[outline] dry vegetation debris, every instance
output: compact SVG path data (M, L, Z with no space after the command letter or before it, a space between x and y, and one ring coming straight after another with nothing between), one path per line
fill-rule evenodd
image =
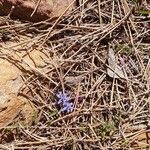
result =
M66 15L63 15L56 20L50 21L48 20L37 23L21 22L15 21L1 16L1 32L1 41L3 37L8 31L9 40L15 40L18 42L15 46L22 46L13 52L18 54L23 48L29 54L35 49L46 53L47 59L42 59L45 65L38 69L35 65L30 65L21 57L13 57L12 53L6 54L5 55L3 45L0 49L0 56L16 64L22 71L24 84L20 89L18 94L27 97L30 102L38 111L38 116L33 118L32 125L28 126L13 122L7 126L2 128L0 133L1 139L1 148L6 149L10 148L15 149L28 149L32 147L34 149L94 149L92 150L101 149L147 149L150 145L150 51L150 45L149 41L150 37L150 14L149 1L131 0L80 0L77 4L73 11ZM115 65L120 67L125 77L120 77L118 72L117 79L114 75L110 76L107 71L108 67L114 73ZM114 52L113 56L115 63L112 68L108 62L110 49ZM23 64L27 64L30 69L26 69ZM14 47L9 47L13 51ZM16 117L21 117L19 113Z

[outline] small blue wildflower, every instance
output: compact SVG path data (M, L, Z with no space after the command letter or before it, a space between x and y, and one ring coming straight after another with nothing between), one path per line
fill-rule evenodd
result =
M67 112L68 113L73 111L73 103L66 102L63 104L63 108L60 110L63 112Z
M59 100L58 103L59 104L65 103L65 102L70 100L70 99L69 95L68 97L66 93L60 92L56 95Z
M61 112L65 113L65 112L69 113L73 111L73 103L70 102L70 98L67 94L67 93L60 92L56 95L58 99L58 100L57 104L60 105L61 109Z

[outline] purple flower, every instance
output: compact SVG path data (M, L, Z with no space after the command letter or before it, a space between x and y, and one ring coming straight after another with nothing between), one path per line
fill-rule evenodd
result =
M69 95L68 97L66 93L60 92L56 95L59 100L58 103L59 104L63 103L70 100L70 99Z
M128 59L127 56L123 55L124 56L119 56L119 60L121 68L122 67L127 67L128 63L127 62Z
M67 93L60 92L56 95L58 99L57 105L58 104L61 108L61 112L65 113L65 112L69 113L73 111L73 103L70 102L70 98L67 94Z
M73 111L73 103L66 102L63 104L63 108L60 110L63 112L67 112L68 113Z
M128 73L128 71L129 69L134 71L138 71L138 68L133 60L130 56L128 57L125 55L119 55L119 59L118 57L119 62L119 66L126 69Z

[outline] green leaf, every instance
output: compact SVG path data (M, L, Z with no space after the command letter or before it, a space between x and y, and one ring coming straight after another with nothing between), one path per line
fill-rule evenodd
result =
M49 112L49 114L52 118L53 117L58 115L58 111L57 110L53 110L55 111Z
M137 12L143 15L149 15L150 13L150 11L146 10L140 10Z

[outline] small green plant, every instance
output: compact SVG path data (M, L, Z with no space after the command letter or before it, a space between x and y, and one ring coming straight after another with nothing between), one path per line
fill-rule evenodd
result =
M131 47L130 47L127 45L122 44L118 45L118 47L116 48L117 52L121 51L120 52L128 55L128 54L132 53L132 51Z
M50 117L57 117L58 115L58 110L54 109L56 110L52 110L54 111L49 112Z
M120 144L124 147L127 147L129 145L129 141L124 139L120 142L123 142Z
M81 123L80 123L79 127L80 125L80 132L88 132L89 130L89 126L87 124Z
M38 112L33 109L32 120L32 124L33 122L37 123L38 119L37 121L38 116Z
M146 10L138 10L138 13L144 15L149 15L150 13L150 11Z
M116 129L115 124L113 121L109 121L104 123L100 126L99 130L100 136L103 138L101 139L107 138L107 137L112 135L114 133L115 129Z

